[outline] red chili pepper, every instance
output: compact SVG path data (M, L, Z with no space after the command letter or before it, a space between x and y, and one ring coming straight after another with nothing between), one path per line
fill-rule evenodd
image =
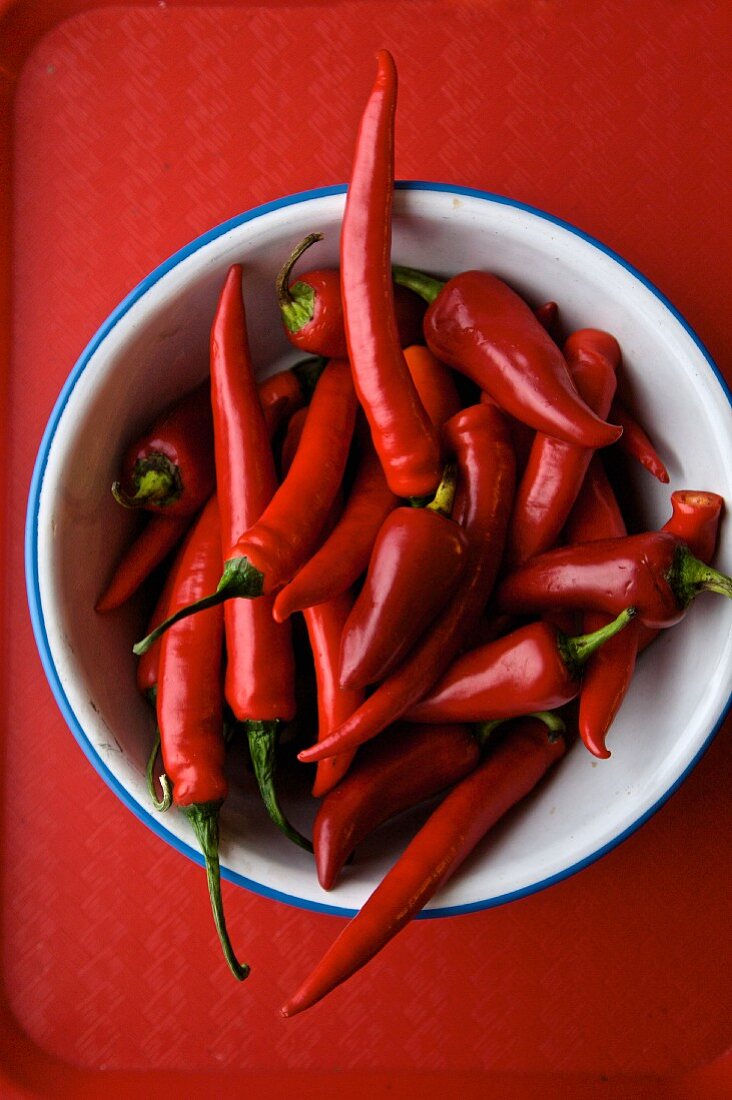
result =
M174 803L187 815L203 851L214 918L223 951L233 973L240 980L247 976L250 968L237 962L226 930L221 893L219 861L219 810L229 791L224 770L223 709L223 614L220 608L214 608L179 624L165 635L161 642L157 697L157 714L164 768L172 786ZM210 589L221 569L221 539L217 501L214 495L201 513L176 570L171 601L173 607L185 605Z
M429 632L391 676L387 677L348 720L323 741L302 751L298 758L305 762L315 761L356 746L372 738L392 723L429 690L442 674L476 625L492 592L502 556L515 485L515 461L509 433L504 417L494 405L476 405L460 412L444 426L447 451L454 455L458 466L458 484L452 517L464 527L469 540L469 557L463 577L448 606Z
M635 620L621 635L612 639L596 653L585 669L581 691L578 718L578 731L585 746L598 758L605 759L611 756L606 743L607 735L630 686L638 654L658 633ZM676 494L672 495L673 516L662 529L681 537L692 552L703 561L708 561L713 550L722 499L712 494ZM594 473L592 489L578 499L572 523L568 526L572 541L588 541L598 538L623 536L626 532L613 491L605 476ZM591 612L584 615L584 630L589 631L599 628L607 620L607 616ZM604 522L599 522L595 504L601 493L605 499ZM584 501L590 502L587 511L583 511Z
M267 427L269 438L272 439L283 423L287 423L293 414L308 403L318 379L327 361L323 358L313 357L271 375L258 384L258 392Z
M355 711L363 700L363 692L359 689L343 689L338 682L338 664L340 641L344 624L353 604L351 592L344 592L323 603L305 609L303 613L314 661L317 697L318 739L326 737ZM350 767L355 752L351 751L318 762L312 791L313 797L320 798L337 785Z
M342 304L340 271L336 268L322 268L309 271L299 276L296 282L290 283L293 268L305 251L322 238L321 233L310 233L297 245L279 272L276 282L276 291L286 335L292 344L304 351L329 358L344 358L348 355ZM425 303L405 287L393 287L396 325L402 347L417 342L421 337Z
M270 503L278 485L275 465L249 351L242 287L242 265L233 265L228 272L217 306L210 337L210 369L217 481L221 522L221 549L224 562L233 554L240 533L255 524ZM295 665L290 626L273 621L271 597L264 596L257 600L230 600L225 607L226 658L225 696L236 720L243 723L261 796L272 822L290 839L309 850L309 842L291 826L280 806L275 784L276 750L281 722L290 720L295 714Z
M506 559L509 566L515 566L555 545L583 483L594 450L538 432L535 436L524 472L518 487L508 540ZM574 382L582 398L595 413L604 418L608 413L617 384L616 372L620 364L620 348L614 337L600 330L585 329L574 332L565 342L563 353Z
M625 627L635 615L631 606L622 612L611 623L592 633L569 637L552 624L542 621L533 622L457 657L440 681L416 704L405 713L405 719L419 722L475 722L516 717L527 712L554 710L576 698L580 691L582 666L601 646Z
M693 556L684 542L668 532L646 532L619 538L605 539L553 549L530 560L505 577L495 593L499 610L519 614L538 614L566 610L598 610L614 617L627 605L635 606L640 621L651 627L666 628L680 621L694 598L702 591L711 591L732 598L732 580Z
M464 374L495 399L506 412L537 430L583 447L598 448L614 443L623 430L599 418L579 396L561 352L527 303L501 279L485 271L465 271L444 283L406 268L394 267L396 281L422 294L430 303L424 321L425 341L437 358Z
M401 723L384 738L378 738L360 750L358 759L346 777L321 801L313 827L313 841L318 879L322 889L332 890L344 865L358 845L379 826L396 815L421 803L452 786L477 766L480 756L480 740L468 726L455 724L438 726Z
M611 407L610 414L614 421L623 427L623 433L619 442L620 448L646 468L655 478L663 483L669 483L669 474L660 456L645 431L621 399L616 394Z
M403 661L447 604L455 591L468 561L468 536L450 516L455 492L456 469L449 463L435 498L425 507L400 507L390 512L377 534L365 579L343 628L340 651L340 683L345 688L362 688L381 681Z
M192 522L193 516L169 515L161 512L149 515L129 546L125 550L117 563L104 591L94 607L97 612L104 613L117 609L133 596L157 566L163 562L180 541Z
M358 913L345 927L318 965L281 1010L283 1016L293 1016L316 1003L367 963L414 917L446 882L495 823L534 788L549 769L565 752L565 743L561 735L537 717L521 720L486 756L484 761L455 787L438 806Z
M703 562L710 563L716 551L719 525L724 506L724 499L716 493L694 490L677 490L671 493L672 514L661 529L666 532L673 534L687 545L694 556ZM644 650L657 635L659 631L640 625L639 638L639 651Z
M394 123L396 107L397 75L393 57L383 48L377 55L377 77L361 120L341 230L341 287L348 351L356 392L367 416L375 446L391 490L400 498L421 497L433 494L441 478L442 466L439 437L421 402L402 354L395 318L394 295L390 266L394 172Z
M167 515L190 515L199 511L214 490L215 483L211 408L207 380L161 414L149 428L129 446L123 457L121 479L112 485L112 492L118 503L131 508L143 508L155 511L163 509Z
M559 308L557 303L553 301L548 301L535 309L535 316L545 330L555 339L557 335L559 315Z
M321 545L290 581L275 595L273 613L277 621L283 621L294 612L326 602L346 592L366 570L374 539L386 516L397 505L398 500L388 488L381 464L370 439L360 439L358 465L340 517Z

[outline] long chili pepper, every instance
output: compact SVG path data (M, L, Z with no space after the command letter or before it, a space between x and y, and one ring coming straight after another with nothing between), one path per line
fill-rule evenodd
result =
M469 540L468 561L461 581L450 602L432 628L395 671L383 681L350 718L324 740L303 750L298 757L305 762L317 760L356 746L370 739L395 721L437 681L476 626L492 592L502 557L515 486L515 459L505 418L495 405L478 404L461 411L444 426L446 450L456 458L459 481L452 515L464 528Z
M398 74L391 53L382 49L377 54L377 76L360 123L350 183L347 192L340 239L341 285L347 345L355 387L371 428L373 440L391 490L400 498L422 497L434 493L441 477L442 465L439 436L422 406L402 353L395 319L394 296L390 266L394 172L394 128Z
M338 668L340 641L344 625L353 604L352 594L348 590L320 604L304 609L303 615L313 656L316 683L317 703L318 737L324 738L353 713L364 699L363 691L359 689L344 689L339 685ZM350 751L318 762L312 789L313 797L320 798L333 788L349 770L355 752Z
M553 710L575 699L580 692L582 667L601 646L625 627L635 615L635 609L629 606L614 621L591 633L572 637L566 635L553 624L542 621L533 622L457 657L437 684L417 703L405 712L405 718L418 722L474 722L515 717L527 712Z
M536 432L526 466L518 486L506 550L506 561L510 568L555 545L580 490L593 453L591 449L557 439L542 432ZM578 392L591 409L603 418L608 414L617 383L616 372L620 363L620 348L613 335L594 329L584 329L573 332L564 344L563 353Z
M290 342L301 350L328 357L344 358L348 355L341 292L341 278L339 268L319 268L302 273L294 283L290 282L294 266L306 251L315 243L323 239L321 234L316 232L309 234L299 242L281 268L276 280L276 292L285 332ZM426 307L422 300L405 287L393 286L395 318L401 346L415 343L421 338L423 317Z
M319 545L324 526L340 488L353 434L357 405L347 360L330 360L317 384L307 415L301 441L289 470L259 519L250 528L240 527L243 533L231 548L217 589L194 605L182 609L174 619L168 619L132 649L138 655L175 621L205 608L236 597L247 599L271 594L294 576Z
M424 319L426 343L439 359L467 376L493 397L506 412L537 430L583 447L598 448L614 443L623 430L599 418L579 396L561 352L527 303L501 279L485 271L467 271L455 276L445 283L409 269L394 267L395 280L422 294L430 304Z
M502 580L496 591L496 605L500 610L518 614L538 614L566 610L597 610L615 616L628 604L636 608L639 620L649 627L666 628L679 622L695 597L702 591L711 591L732 598L732 579L694 557L684 542L668 532L644 532L639 534L560 547L541 554L519 567Z
M376 534L390 511L399 503L387 485L382 466L367 432L362 433L357 430L358 464L340 517L321 545L290 581L275 595L273 614L281 622L294 612L328 601L347 591L366 570Z
M381 681L401 663L447 604L455 591L468 561L468 537L460 526L450 518L456 485L456 468L449 463L434 499L424 507L399 507L390 512L377 534L365 579L343 628L340 649L339 674L341 686L361 688Z
M105 613L117 609L130 599L158 565L162 563L181 540L191 524L193 517L155 513L146 517L142 526L118 561L106 586L95 606L96 612Z
M349 922L312 972L281 1010L283 1016L293 1016L314 1004L366 964L417 914L454 873L489 830L507 811L530 793L549 769L566 751L560 722L548 716L547 722L535 716L521 720L487 753L483 762L453 788L428 819L354 918Z
M584 670L578 712L578 731L586 748L598 758L608 758L610 754L606 744L606 737L630 685L635 667L641 633L645 628L636 618L622 633L611 639L594 654ZM564 535L570 543L625 536L627 532L625 521L599 455L594 455L581 490L570 513ZM590 632L611 621L607 614L590 611L583 615L583 630Z
M623 433L619 441L619 447L643 466L658 480L664 483L669 483L669 475L664 463L644 429L618 395L616 394L611 407L610 414L614 422L618 423L623 429Z
M242 287L242 265L230 267L217 306L210 337L210 370L217 482L221 517L222 560L229 560L240 533L253 525L268 506L278 486L275 465L249 351ZM275 781L277 743L281 722L291 720L295 712L295 661L289 624L277 624L272 617L272 599L266 596L256 600L237 600L228 602L225 609L226 658L225 697L237 722L243 723L261 796L271 820L288 838L308 849L310 843L291 826L279 803Z
M258 384L258 393L264 415L269 437L273 438L279 428L290 419L294 412L308 403L318 379L327 361L319 357L311 357L300 362L289 368L281 370L269 376Z
M112 492L118 502L127 507L154 510L164 509L167 515L190 515L200 510L215 488L212 423L208 381L205 381L159 416L145 433L129 446L122 460L120 480L113 483Z
M224 770L223 705L223 611L215 608L179 624L163 637L160 652L157 698L157 715L164 769L172 785L174 803L188 818L203 852L214 920L225 957L234 975L240 980L247 976L249 968L236 960L226 927L221 892L219 857L219 810L229 791ZM182 606L207 590L221 569L221 540L218 505L214 495L201 513L176 571L172 599L173 606Z
M359 844L379 826L396 815L423 802L452 786L477 766L480 756L480 740L467 725L445 724L441 726L401 723L385 737L378 738L362 748L347 776L324 797L318 809L313 827L313 842L318 880L323 889L330 890L334 887L344 865Z

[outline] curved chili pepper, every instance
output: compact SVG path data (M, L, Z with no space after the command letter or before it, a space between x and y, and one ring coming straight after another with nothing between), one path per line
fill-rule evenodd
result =
M309 402L318 379L327 361L320 357L310 357L291 367L277 372L269 376L258 384L259 399L263 410L269 438L272 439L282 424L287 422L294 413Z
M451 371L430 352L423 344L412 344L404 348L404 357L419 397L429 418L436 428L441 428L444 423L461 410L462 403Z
M363 691L359 689L345 689L340 686L338 676L338 665L340 641L343 628L353 604L351 592L344 592L327 601L305 609L303 613L314 662L317 698L318 738L322 739L353 713L363 700ZM318 799L336 786L349 769L355 752L350 751L318 762L312 793Z
M366 432L366 438L360 438L358 465L340 517L321 545L290 581L275 595L273 613L277 621L283 621L294 612L326 602L346 592L366 570L376 534L390 511L398 504L398 500L387 486L381 463Z
M472 270L456 275L445 283L406 268L394 267L395 280L422 294L430 303L423 322L426 342L437 358L464 374L495 399L506 412L537 430L565 441L593 449L614 443L621 436L622 428L608 423L594 413L578 394L561 352L527 303L503 281L491 273Z
M356 392L368 419L376 451L383 465L389 487L399 498L422 497L434 493L441 477L442 463L438 433L425 412L405 362L397 332L390 265L394 171L394 126L397 86L396 68L391 53L382 49L377 54L377 76L360 123L350 184L347 191L340 241L341 287L347 345Z
M357 914L346 926L309 976L281 1009L282 1016L293 1016L316 1003L367 963L417 914L454 873L489 830L509 809L530 793L549 769L566 751L560 723L549 718L550 726L537 716L519 721L485 757L484 761L452 789L431 815Z
M245 311L242 293L242 266L234 264L229 270L217 306L210 337L210 370L217 482L221 524L222 561L229 560L241 532L255 524L270 503L278 485L275 464L249 352ZM276 750L281 722L291 720L295 712L295 665L290 626L273 621L271 597L227 602L225 609L226 664L225 697L237 722L243 724L260 793L270 818L286 837L309 850L309 842L291 826L279 804L275 782Z
M620 448L647 469L655 478L663 483L669 483L669 474L661 458L644 429L631 413L623 401L616 395L611 406L610 415L624 429L619 441Z
M458 468L458 484L452 517L465 529L469 542L468 558L463 576L450 602L424 639L416 645L398 668L377 687L352 716L324 740L301 751L298 758L304 762L314 761L357 746L375 736L398 718L431 688L448 666L476 625L492 592L502 556L515 486L515 459L506 422L500 410L491 405L474 405L453 417L444 427L447 451L455 456Z
M258 520L250 527L240 526L241 535L225 560L223 573L216 590L190 607L182 609L132 647L138 656L162 633L181 618L222 602L237 598L246 599L270 595L292 578L315 551L341 486L354 428L357 404L347 360L330 360L321 377L309 407L300 443L289 470Z
M446 605L455 591L468 559L468 538L461 527L450 518L455 489L456 468L449 464L435 498L425 507L400 507L390 512L377 534L365 579L343 628L339 665L341 686L349 688L362 688L381 681L401 663Z
M112 484L112 493L118 502L126 507L153 510L164 509L167 515L190 515L199 511L214 490L215 482L213 448L212 419L207 380L161 414L149 428L127 448L122 461L120 480Z
M378 738L360 750L358 759L344 779L325 796L318 809L313 828L313 842L318 880L323 889L332 890L344 865L358 845L379 826L396 815L423 802L452 786L470 772L478 763L480 756L480 742L468 726L455 724L438 726L401 723L384 738Z
M628 607L615 620L592 633L569 637L554 625L543 621L533 622L457 657L437 684L415 705L405 712L405 719L419 722L474 722L517 717L527 712L553 710L575 699L580 691L582 666L602 645L625 627L635 615L634 608Z
M606 744L606 737L630 685L633 676L643 625L636 619L619 635L611 639L596 652L584 670L578 713L578 731L585 746L593 755L601 759L610 757ZM565 533L570 542L584 542L602 538L624 537L627 533L626 525L613 490L599 456L595 454L566 526ZM583 617L583 630L590 632L611 621L609 615L588 611Z
M223 612L215 608L179 624L165 635L161 642L157 694L157 715L164 769L172 784L174 802L189 820L203 851L213 915L223 952L234 975L240 980L247 976L249 968L236 960L226 928L221 893L219 858L219 810L229 791L224 770L223 706ZM201 513L176 570L171 601L172 606L183 606L207 590L221 570L221 538L217 500L214 495Z
M124 551L95 607L96 612L104 613L117 609L130 599L158 565L162 563L179 543L191 524L193 516L169 515L160 512L149 515L129 546Z
M636 620L618 637L612 639L595 654L584 671L578 714L578 731L585 746L598 758L605 759L611 756L606 743L607 735L630 686L638 654L658 633ZM674 493L672 497L672 516L662 529L681 537L692 552L703 561L708 561L713 551L722 499L714 494L690 494ZM625 526L609 482L595 472L590 492L580 495L569 531L573 541L587 541L599 538L625 535ZM599 628L608 617L591 611L584 616L584 630L589 631ZM598 517L596 503L601 494L606 503L603 516ZM589 505L586 511L582 509L586 501Z
M506 561L511 568L555 545L580 490L593 453L591 449L557 439L542 432L536 432L526 466L518 486L506 550ZM607 416L617 384L616 372L620 363L620 348L614 337L600 330L584 329L572 333L563 347L564 356L579 394L592 410L602 417Z
M569 609L603 611L612 616L617 615L624 606L633 605L640 621L649 627L666 628L680 621L694 598L702 591L712 591L732 599L732 579L694 557L684 542L668 532L646 532L619 538L605 539L553 549L530 560L505 577L496 590L496 602L499 610L519 614L535 614Z

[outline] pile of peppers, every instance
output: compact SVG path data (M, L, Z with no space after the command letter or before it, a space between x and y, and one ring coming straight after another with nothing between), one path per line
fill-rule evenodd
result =
M430 813L372 895L280 1010L289 1017L312 1006L366 964L428 902L499 819L535 789L573 744L599 759L609 757L608 734L632 682L636 659L660 632L678 624L699 592L732 596L732 580L712 567L724 501L712 491L671 489L668 520L660 530L634 530L613 487L619 450L665 484L670 482L663 460L622 399L623 352L613 334L590 327L564 334L557 302L530 304L496 274L474 269L442 278L391 263L397 73L392 55L381 49L374 84L363 111L342 222L339 266L292 274L321 236L317 227L284 258L274 287L285 334L304 359L258 382L252 364L245 315L247 256L227 271L211 324L209 377L129 444L112 491L120 507L140 509L145 517L96 604L99 614L111 614L139 591L154 595L147 636L136 644L138 689L154 707L156 732L147 769L151 799L162 813L173 806L186 815L203 851L215 924L229 968L239 980L249 972L233 951L224 917L219 869L219 812L227 796L227 744L243 740L266 815L307 854L323 891L336 889L363 840L396 814L426 803ZM307 778L316 807L311 838L294 828L280 802L278 776L283 765Z

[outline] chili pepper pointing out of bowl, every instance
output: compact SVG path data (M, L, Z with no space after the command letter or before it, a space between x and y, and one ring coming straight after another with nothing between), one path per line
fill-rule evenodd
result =
M174 802L190 821L203 852L214 919L223 951L232 972L240 981L248 975L249 968L236 960L227 931L222 903L219 862L219 810L229 791L224 770L223 701L223 612L219 607L179 624L162 638L158 678L157 713L165 772L172 784ZM174 606L186 604L213 583L221 567L221 541L218 505L215 495L206 506L191 533L177 568L171 599Z
M129 446L123 458L121 479L112 485L112 492L117 502L127 507L155 510L164 509L167 515L190 515L199 511L213 491L215 483L213 451L212 419L207 380L163 413L144 434Z
M704 590L732 598L732 579L695 558L682 540L667 532L645 532L638 534L561 547L537 556L505 577L496 590L496 604L502 611L519 614L546 613L565 610L601 610L614 617L628 604L635 606L639 620L647 626L662 629L673 625L682 619L691 602Z
M468 561L455 593L432 628L412 650L395 671L383 681L354 713L329 736L298 753L300 761L309 762L333 755L368 741L398 719L434 685L477 624L492 592L502 556L515 485L515 457L505 417L495 405L479 404L461 411L444 426L446 449L455 456L458 468L458 482L453 512L454 519L464 528L469 540Z
M355 917L351 919L306 980L280 1010L288 1018L312 1006L370 961L425 905L449 879L495 823L512 807L529 794L566 749L560 718L550 715L522 718L486 755L484 761L452 789L425 823Z
M454 464L448 464L442 481L432 501L424 507L401 506L389 513L376 537L366 577L343 628L340 651L340 682L343 687L362 687L381 681L399 665L448 602L456 588L468 560L468 538L462 528L450 518L455 490L457 472Z
M427 344L438 359L470 378L508 413L537 430L583 447L598 448L614 443L622 433L622 427L609 424L591 410L577 392L562 354L528 304L507 284L491 273L473 270L464 272L444 282L403 267L394 267L394 280L422 294L430 304L424 319L424 331Z
M383 49L378 52L376 80L362 116L341 229L340 264L342 298L349 359L358 397L369 423L374 444L384 469L389 488L400 498L432 496L439 484L442 468L439 437L418 396L402 353L395 317L394 294L390 265L394 176L394 128L398 74L391 54Z

